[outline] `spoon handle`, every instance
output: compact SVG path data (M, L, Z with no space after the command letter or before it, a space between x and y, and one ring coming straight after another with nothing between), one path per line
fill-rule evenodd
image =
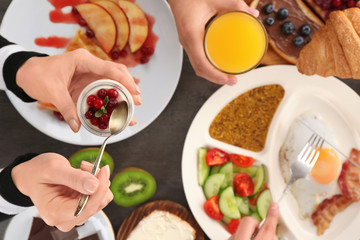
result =
M91 172L92 175L95 175L100 165L101 159L105 148L108 140L111 136L110 134L104 141L98 154ZM88 200L89 196L90 195L81 194L81 195L79 199L77 207L75 211L74 216L77 216L81 213L85 206Z

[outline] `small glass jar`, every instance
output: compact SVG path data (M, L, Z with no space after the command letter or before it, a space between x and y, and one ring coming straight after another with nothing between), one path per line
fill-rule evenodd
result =
M88 111L89 107L87 100L88 96L93 95L97 96L97 92L101 89L105 89L108 90L113 88L117 90L119 94L117 98L117 102L126 101L128 105L128 114L125 126L128 126L133 116L134 112L134 103L131 95L127 89L121 84L115 81L107 79L102 79L93 82L84 88L79 97L77 103L77 112L80 120L83 126L90 132L96 135L106 137L110 135L110 130L108 126L106 129L101 129L97 126L93 125L90 120L85 117L85 113Z

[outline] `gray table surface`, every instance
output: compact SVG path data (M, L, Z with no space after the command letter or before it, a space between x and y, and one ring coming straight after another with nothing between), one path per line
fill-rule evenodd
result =
M179 84L169 104L156 120L145 129L131 138L107 146L107 151L118 159L115 163L115 173L126 167L135 166L143 168L152 174L158 183L158 187L152 200L171 200L179 203L188 208L188 206L183 189L181 175L181 160L184 141L189 127L195 115L204 102L220 87L196 76L185 53ZM68 157L73 153L83 147L64 143L49 137L38 131L19 115L8 99L5 93L1 90L0 95L0 133L0 148L4 156L0 158L0 168L6 166L17 156L29 152L56 152ZM118 206L114 203L110 203L104 210L111 221L116 234L122 222L135 207L124 208ZM360 81L351 80L342 80L360 94ZM0 19L1 20L11 0L0 0ZM0 222L0 239L2 239L9 221Z

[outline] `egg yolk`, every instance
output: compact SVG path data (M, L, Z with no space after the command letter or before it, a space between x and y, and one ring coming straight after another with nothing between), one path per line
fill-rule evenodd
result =
M340 166L340 162L339 158L337 154L333 149L328 148L324 148L320 150L320 152L319 157L310 174L315 181L320 184L328 184L335 180L337 177L339 172Z

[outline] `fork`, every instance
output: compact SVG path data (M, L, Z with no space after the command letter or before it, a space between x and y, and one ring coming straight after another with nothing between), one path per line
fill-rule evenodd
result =
M299 179L307 177L315 164L319 156L321 150L324 143L324 139L315 133L313 133L305 145L297 156L296 160L291 164L290 168L290 172L291 176L289 181L283 191L277 203L279 204L285 195L289 190L294 183ZM265 220L265 217L260 223L258 227L252 235L251 239L254 239Z

